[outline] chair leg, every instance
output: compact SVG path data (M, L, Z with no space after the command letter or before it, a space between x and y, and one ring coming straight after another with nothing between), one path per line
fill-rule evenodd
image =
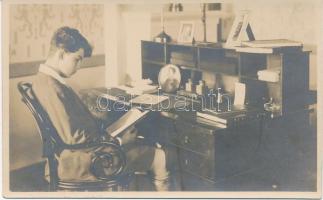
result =
M54 178L50 178L49 185L49 191L57 191L58 187L57 182Z

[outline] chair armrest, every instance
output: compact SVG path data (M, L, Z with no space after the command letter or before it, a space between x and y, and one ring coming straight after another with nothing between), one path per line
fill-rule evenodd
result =
M98 147L104 147L99 151L95 152L95 155L92 160L90 168L91 173L96 177L101 180L107 180L116 178L119 175L123 172L126 165L126 157L125 153L121 147L115 143L102 141L104 142L102 142L98 143Z
M91 162L90 166L90 170L93 175L97 178L101 180L109 180L115 178L122 173L125 167L126 163L126 156L124 151L120 145L113 141L99 141L95 142L87 143L71 145L64 144L59 148L63 149L78 150L89 148L98 148L103 147L98 151L94 152L95 154Z

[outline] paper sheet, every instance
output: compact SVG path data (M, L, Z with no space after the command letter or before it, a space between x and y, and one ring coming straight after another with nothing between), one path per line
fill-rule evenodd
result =
M234 105L244 105L245 103L246 87L247 86L243 83L235 83L235 92Z

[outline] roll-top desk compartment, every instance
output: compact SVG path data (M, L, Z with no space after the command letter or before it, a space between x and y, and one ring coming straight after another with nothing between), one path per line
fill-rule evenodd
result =
M198 59L199 57L198 64L198 69L203 70L211 72L221 73L229 75L238 75L238 59L236 55L228 50L221 48L199 48Z

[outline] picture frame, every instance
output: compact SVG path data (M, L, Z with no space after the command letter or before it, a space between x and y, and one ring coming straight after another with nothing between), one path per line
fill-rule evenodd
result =
M241 43L243 39L243 34L247 34L247 36L249 39L250 40L254 40L254 37L251 28L249 24L249 11L243 10L245 11L240 11L236 16L232 26L228 37L226 42L225 47L229 47L241 46Z
M195 27L195 23L192 21L181 21L180 23L180 27L177 40L179 44L180 43L191 43L193 42Z

